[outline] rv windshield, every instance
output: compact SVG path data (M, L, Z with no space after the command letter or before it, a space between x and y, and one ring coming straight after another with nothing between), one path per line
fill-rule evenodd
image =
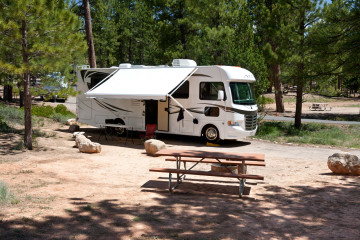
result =
M230 82L230 86L233 100L233 103L238 104L249 105L256 104L254 92L252 84L248 83L240 82Z

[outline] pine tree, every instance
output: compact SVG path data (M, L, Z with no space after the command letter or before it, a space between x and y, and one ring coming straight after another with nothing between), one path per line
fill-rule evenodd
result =
M24 141L25 145L28 149L32 149L32 136L31 105L32 97L31 93L30 76L44 75L47 72L57 71L71 64L73 56L83 51L85 46L82 35L78 33L78 23L76 15L72 14L67 8L66 2L62 0L55 1L41 0L20 0L16 1L6 0L1 0L0 5L0 69L10 74L15 74L21 78L20 82L23 87L24 91L25 129ZM4 59L4 54L10 51L13 53L13 60Z
M86 37L88 46L88 50L89 62L91 68L96 68L96 59L95 52L93 35L92 30L92 26L90 6L89 0L83 0L84 16L86 33Z
M286 1L268 0L255 1L249 0L249 5L254 17L256 34L259 46L262 48L268 68L268 77L273 85L275 90L276 110L278 112L284 112L282 85L281 77L282 75L281 70L281 66L286 60L289 54L288 47L289 42L287 37L291 32L292 17L289 10L289 6L287 5Z
M311 40L308 34L313 24L320 19L320 7L318 1L308 0L294 0L288 1L293 17L294 17L293 22L294 29L293 34L289 35L290 42L291 55L288 59L288 63L291 67L288 74L290 78L294 79L297 87L296 98L295 124L295 128L301 129L302 104L303 102L303 92L305 87L308 82L308 79L312 77L310 72L312 63L312 57L310 52Z

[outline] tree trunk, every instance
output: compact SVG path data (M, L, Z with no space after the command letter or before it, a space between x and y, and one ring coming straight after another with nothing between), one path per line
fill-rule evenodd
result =
M96 61L94 44L92 30L91 17L89 0L83 0L84 14L85 23L86 33L87 42L88 46L88 50L89 62L91 68L96 68Z
M10 85L4 85L3 97L5 102L11 102L13 101L13 97L12 93L13 87Z
M31 150L33 149L32 142L32 131L31 110L31 102L30 81L30 74L28 69L27 69L25 73L23 75L24 97L24 104L25 122L25 126L24 143L27 149ZM22 22L22 50L23 64L28 68L29 60L28 53L27 31L27 23L25 19L23 19Z
M299 27L300 32L301 36L299 54L300 52L301 59L298 65L297 89L296 102L295 123L295 128L300 130L301 128L302 107L303 90L303 86L305 82L304 80L305 72L304 74L305 67L304 62L305 64L305 10L303 9L301 13L301 21Z
M284 111L283 97L282 90L282 86L280 76L281 73L280 68L280 64L273 64L272 67L272 77L274 85L275 91L276 110L276 112L280 112L283 113Z
M301 80L298 80L297 86L296 103L295 120L295 128L299 129L300 131L301 127L302 109L303 89L303 85Z

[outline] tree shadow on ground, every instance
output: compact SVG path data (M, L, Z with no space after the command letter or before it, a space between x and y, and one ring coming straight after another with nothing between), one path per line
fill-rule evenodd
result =
M345 114L331 113L316 112L312 113L303 114L302 117L302 118L307 119L319 119L323 120L342 121L351 121L360 122L360 114Z
M96 202L90 202L86 199L80 198L67 199L72 205L71 209L63 209L67 214L63 217L49 215L40 220L24 218L8 221L2 221L0 225L0 239L66 239L71 238L94 239L103 238L112 239L116 238L145 239L268 239L293 239L297 238L316 239L357 239L360 235L358 216L360 206L359 177L354 177L344 185L326 185L322 187L302 186L290 186L285 188L271 185L264 185L265 190L261 195L261 200L250 197L245 197L241 199L231 195L234 191L234 186L225 186L210 184L192 184L184 185L181 191L170 194L166 191L167 181L157 181L145 184L143 194L148 194L148 189L155 189L151 194L157 203L151 205L146 202L131 203L122 203L115 199L107 199ZM134 233L141 236L134 237Z
M20 151L22 144L23 140L23 135L22 137L23 131L24 130L10 129L5 132L1 132L0 135L0 155L15 155L23 152L21 151Z

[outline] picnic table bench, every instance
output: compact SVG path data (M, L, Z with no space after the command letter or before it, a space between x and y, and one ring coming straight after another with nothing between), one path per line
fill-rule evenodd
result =
M152 168L148 171L157 172L162 172L169 173L169 191L172 192L186 178L186 174L193 175L212 176L216 177L237 178L239 181L239 196L242 197L245 187L246 179L262 180L265 178L260 175L247 174L247 165L256 166L265 166L264 154L239 153L227 152L199 151L168 149L163 149L156 153L157 156L171 156L174 158L165 158L166 161L176 161L176 168ZM229 171L227 172L200 171L192 169L200 163L215 163L225 167ZM226 166L233 165L238 166L238 173L234 173ZM172 174L177 174L176 182L172 187ZM186 169L186 163L189 162L194 163L190 168ZM181 163L183 163L184 169L181 169Z
M328 104L326 103L312 103L311 107L310 105L309 108L311 110L315 110L324 111L328 108ZM331 111L331 106L330 109Z

